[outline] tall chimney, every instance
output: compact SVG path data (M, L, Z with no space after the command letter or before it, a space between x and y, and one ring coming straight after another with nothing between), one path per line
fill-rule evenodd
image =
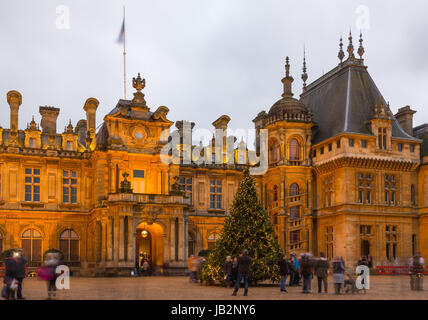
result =
M18 131L18 116L19 108L22 102L22 95L17 91L12 90L7 93L7 101L10 107L10 129L13 133Z
M39 108L39 112L41 115L41 122L42 132L45 133L52 134L56 134L56 130L57 118L61 109L53 107L45 106L40 106Z
M413 116L416 112L409 107L411 106L406 106L401 108L400 108L395 116L395 117L405 132L411 136L413 136Z
M87 138L89 143L87 143L89 147L93 150L95 146L95 140L96 118L96 111L99 104L99 101L95 98L88 98L85 103L84 108L84 109L86 113L87 122L86 120L87 128Z

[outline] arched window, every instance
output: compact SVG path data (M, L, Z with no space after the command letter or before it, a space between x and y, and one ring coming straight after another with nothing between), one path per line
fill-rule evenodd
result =
M299 187L297 183L293 183L290 185L289 196L295 196L299 195Z
M208 250L210 250L214 249L216 241L220 238L219 234L216 232L211 233L208 237Z
M189 232L188 235L188 254L189 258L190 256L195 254L195 241L193 236L192 233Z
M29 229L24 231L21 238L23 253L28 259L30 266L37 266L42 260L42 237L39 231L33 229Z
M296 160L300 160L299 149L299 144L297 140L293 138L293 139L290 140L289 145L289 160L293 161Z
M278 189L277 185L274 185L273 190L273 199L274 203L276 201L278 201Z
M78 262L80 258L80 253L79 255L80 250L79 246L80 244L79 237L75 231L71 229L67 229L62 232L60 236L60 250L64 255L64 260L67 262Z

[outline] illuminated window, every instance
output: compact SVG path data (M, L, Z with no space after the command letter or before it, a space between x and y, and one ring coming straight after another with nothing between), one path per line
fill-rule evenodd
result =
M289 143L289 160L298 160L300 159L299 152L299 144L297 140L295 139L291 139Z
M30 201L39 202L40 200L40 169L25 168L25 201Z
M221 180L216 180L212 179L211 181L210 179L210 208L213 209L221 209L222 207L222 187Z
M71 203L69 204L77 203L77 172L75 171L67 170L63 170L63 203Z
M220 237L220 235L216 232L214 232L209 235L207 241L208 239L208 250L211 250L215 248L215 245L217 241Z
M29 260L30 266L35 265L31 263L38 263L42 261L42 237L39 231L33 229L29 229L22 233L21 241L22 245L23 253Z
M68 262L75 262L79 261L80 257L79 250L80 252L79 243L79 237L75 231L71 229L66 229L68 230L63 231L60 236L60 250L63 254L64 256L64 260Z
M180 187L180 191L182 191L183 195L188 198L190 199L190 203L192 203L192 178L180 177L179 181Z

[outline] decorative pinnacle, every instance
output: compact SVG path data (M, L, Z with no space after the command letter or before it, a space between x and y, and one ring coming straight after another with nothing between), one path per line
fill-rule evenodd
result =
M145 88L145 79L142 79L139 72L137 78L133 78L133 87L139 92L143 89Z
M281 80L284 86L284 92L282 95L282 97L292 97L293 95L291 85L294 80L293 77L290 76L290 69L289 58L287 55L286 60L285 70L286 72L286 76Z
M340 37L340 45L339 43L340 49L338 55L339 60L340 58L340 62L341 64L343 60L345 55L343 49L343 44L342 37Z
M358 54L360 57L361 60L362 58L362 57L365 51L363 45L362 46L363 41L362 34L360 30L360 37L359 42L360 44L358 50Z
M306 65L305 48L304 46L304 53L303 62L303 66L302 70L303 72L301 77L303 81L303 88L306 88L306 82L308 78L307 70Z
M352 42L352 35L350 30L349 36L348 38L349 42L347 50L349 57L349 58L353 58L355 57L354 52L354 48Z

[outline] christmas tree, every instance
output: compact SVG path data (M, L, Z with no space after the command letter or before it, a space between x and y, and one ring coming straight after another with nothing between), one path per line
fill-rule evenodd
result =
M250 175L248 169L246 169L234 199L230 214L225 220L223 231L214 248L209 255L207 260L203 265L201 272L201 277L203 281L211 282L215 280L220 280L224 278L224 263L227 256L238 257L244 249L248 249L252 261L250 271L250 278L255 281L259 281L270 279L277 282L280 278L277 263L281 255L281 249L275 237L275 234L270 220L259 201L257 194L254 180Z

